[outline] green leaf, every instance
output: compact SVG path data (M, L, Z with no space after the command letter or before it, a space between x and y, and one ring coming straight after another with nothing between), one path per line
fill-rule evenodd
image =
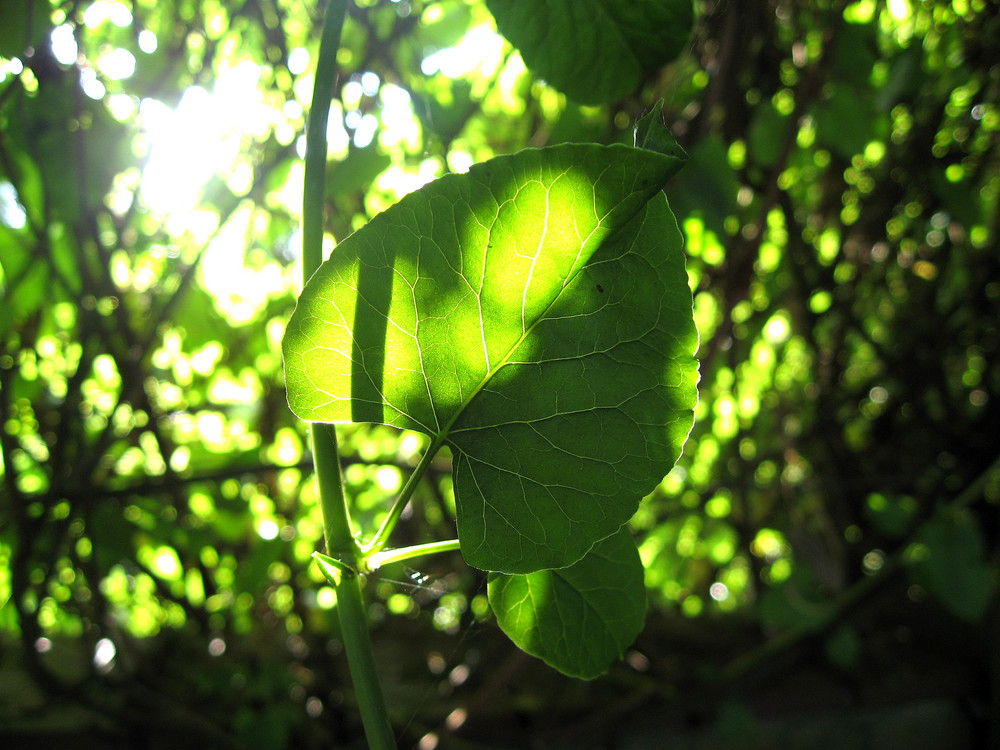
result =
M862 641L857 629L849 625L842 625L826 638L824 648L828 659L835 665L845 670L855 668L858 664L862 654Z
M45 37L51 28L51 6L47 0L6 0L0 7L0 56L10 59L24 56L25 52L44 43Z
M710 135L697 143L693 148L685 168L671 183L671 205L677 215L686 217L694 215L702 217L706 227L721 237L725 235L725 219L736 212L740 182L735 171L728 161L727 146L718 136Z
M521 648L567 675L590 680L605 672L613 661L620 657L642 629L646 608L643 565L626 526L600 542L580 561L566 568L540 571L526 575L489 574L488 596L501 628Z
M889 537L898 539L904 537L912 531L919 510L919 506L916 500L909 496L884 495L880 493L872 493L867 496L864 509L865 517L877 531Z
M362 190L369 186L392 162L390 157L380 152L376 146L365 148L350 146L347 155L343 160L331 163L328 167L326 175L327 193L332 196Z
M51 283L50 273L46 263L33 261L32 249L23 235L0 224L0 269L2 273L0 280L0 333L5 334L11 325L34 313L44 304L47 290Z
M818 101L811 109L817 132L817 142L829 148L834 152L847 159L864 152L868 142L884 135L885 124L876 117L870 97L862 95L852 87L845 84L829 84L827 88L831 91L829 98Z
M81 96L78 79L73 73L56 68L57 72L41 81L34 95L24 97L19 119L23 118L24 130L14 130L15 141L37 164L48 210L53 212L52 217L68 222L75 221L102 204L114 177L128 161L130 145L124 127L114 120L103 103ZM87 167L80 176L74 172L73 179L67 179L67 165L80 163L81 158ZM88 124L85 129L81 125L82 120ZM26 206L31 216L35 212Z
M528 68L572 99L583 104L598 104L616 100L636 89L644 73L662 66L679 55L686 45L694 20L691 0L647 0L643 2L622 2L618 0L488 0L487 5L495 17L498 29L520 52Z
M832 39L832 48L825 63L832 76L855 85L857 81L867 80L880 58L879 45L879 32L877 22L861 24L850 23L840 26Z
M785 140L788 129L792 123L790 115L780 113L774 106L766 103L756 109L749 131L748 145L750 153L757 164L764 167L772 167L776 165L781 154L782 144Z
M429 49L440 50L458 45L474 23L473 7L466 3L441 3L434 15L428 14L412 31L418 49Z
M688 160L688 155L675 140L669 129L664 126L662 116L663 101L661 100L643 117L636 124L634 131L634 138L636 147L675 157L683 161Z
M679 230L659 187L680 167L680 159L626 146L565 145L492 159L462 175L449 175L404 198L339 245L305 287L282 341L289 403L294 413L307 421L380 422L429 434L433 451L446 442L453 452L458 531L466 561L483 569L520 573L570 565L627 521L675 462L692 424L697 382L696 337Z
M993 597L993 571L986 558L981 530L969 513L942 513L928 520L918 533L916 543L908 550L912 580L926 589L957 617L970 622L981 622Z

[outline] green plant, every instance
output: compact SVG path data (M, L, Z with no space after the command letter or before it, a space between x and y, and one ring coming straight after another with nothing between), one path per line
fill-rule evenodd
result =
M923 716L928 697L954 703L975 736L993 737L989 707L999 704L984 654L996 652L1000 274L998 22L989 0L814 3L698 0L694 30L676 61L638 56L605 8L640 12L660 3L536 2L517 24L503 18L524 5L476 0L348 0L331 111L329 155L310 176L326 181L324 252L429 179L534 145L632 142L633 125L657 103L690 159L665 189L681 229L699 336L701 382L693 429L677 464L627 522L643 563L648 610L642 633L604 676L584 685L517 651L489 609L489 574L463 564L458 550L384 566L367 577L359 638L370 632L397 743L448 748L653 744L702 716L701 730L758 743L751 718L762 706L789 706L803 668L818 687L816 709L836 710L844 687L859 697L851 718L889 702ZM303 137L326 0L6 0L0 3L0 684L5 685L0 745L18 744L44 724L57 744L156 747L166 735L187 747L358 747L364 738L343 647L335 590L309 556L326 547L309 442L312 427L287 409L280 341L300 286ZM351 521L369 542L432 437L369 422L336 426ZM375 565L400 548L456 537L451 451L445 444L426 471ZM610 93L583 74L607 72ZM336 480L329 449L316 456Z
M324 25L307 142L303 232L305 285L282 341L289 403L295 415L315 423L312 435L328 551L314 555L338 594L338 613L366 730L373 748L394 744L374 669L360 586L361 577L387 563L459 548L469 564L490 572L488 597L500 625L516 644L568 675L592 679L607 669L641 631L646 607L642 564L626 523L676 461L693 423L697 378L697 341L680 232L661 190L687 159L654 108L635 127L635 146L567 144L496 157L461 174L448 175L405 197L338 245L327 262L321 262L328 105L346 3L333 2ZM424 433L430 442L379 529L356 529L342 484L334 422L377 422ZM431 462L445 445L452 453L458 538L396 549L388 548L391 532ZM546 68L557 78L572 58L568 40L554 40L553 48L565 47ZM495 2L491 6L502 23L509 12L524 14L525 4ZM648 18L614 19L622 29L639 28ZM532 28L517 15L513 28ZM661 9L689 5L664 2Z

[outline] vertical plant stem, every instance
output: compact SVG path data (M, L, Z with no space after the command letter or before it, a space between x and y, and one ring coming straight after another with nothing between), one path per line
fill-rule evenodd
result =
M334 91L337 66L336 58L345 16L347 0L330 0L325 16L320 45L311 104L307 122L302 231L303 241L303 277L306 282L322 262L322 254L325 196L325 179L327 159L327 134L330 104Z
M325 176L327 157L327 124L336 75L336 59L346 12L347 0L330 0L324 20L306 137L303 219L303 277L306 282L322 262L323 225L325 201ZM396 745L384 698L378 681L365 606L359 578L355 575L345 575L337 589L337 608L344 646L363 724L370 748L374 750L394 750ZM311 431L312 453L317 476L325 536L328 552L356 567L359 550L343 485L335 427L328 424L314 424Z
M356 568L357 553L349 509L343 485L336 431L334 424L312 424L310 432L313 461L318 484L325 538L328 554L344 560Z
M361 585L361 578L357 575L345 575L337 589L337 608L341 625L341 634L347 654L350 673L370 750L396 750L394 734L377 674L369 633L369 627Z

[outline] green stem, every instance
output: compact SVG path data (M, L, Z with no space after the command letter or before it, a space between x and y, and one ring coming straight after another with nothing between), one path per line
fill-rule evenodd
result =
M337 588L337 608L341 625L341 635L348 658L349 669L370 750L395 750L396 745L385 702L378 679L369 633L367 616L361 588L361 576L353 575L343 575L341 583Z
M331 557L317 551L313 551L312 557L320 567L322 573L333 586L338 587L341 581L345 575L356 575L358 572L355 568L339 559Z
M325 196L325 182L327 159L327 134L330 104L333 95L337 69L336 58L346 11L346 0L331 0L327 10L321 38L311 106L307 124L303 206L302 241L303 277L306 282L323 261L322 254Z
M332 555L348 560L350 564L355 565L359 556L348 504L344 487L335 425L316 423L311 426L311 443L313 460L319 488L319 494L327 551Z
M327 157L327 124L336 75L336 56L346 11L346 0L331 0L323 27L306 139L303 215L303 278L305 283L322 263L323 226L325 197L325 173ZM313 459L319 484L319 493L328 552L353 560L358 553L343 485L335 427L327 424L314 424L311 433Z
M322 32L306 138L302 241L303 278L306 282L322 262L327 146L326 134L337 69L336 58L346 13L347 0L330 0ZM369 747L375 750L395 750L396 744L385 701L379 684L359 576L348 567L342 573L337 589L338 609L342 638ZM318 482L327 551L355 569L360 555L344 490L335 427L329 424L314 424L311 433L312 451Z
M361 551L364 556L370 559L371 555L380 551L386 544L402 513L419 483L443 442L443 438L436 438L430 445L423 455L406 482L382 524L373 538L361 547Z
M368 556L365 562L367 570L373 571L384 565L427 555L460 549L459 539L453 539L376 552Z

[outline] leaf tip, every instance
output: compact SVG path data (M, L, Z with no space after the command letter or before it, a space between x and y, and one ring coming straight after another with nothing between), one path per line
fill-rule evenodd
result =
M662 117L663 101L661 98L648 113L637 122L634 128L634 143L635 147L652 151L678 160L678 169L689 159L688 155L677 142L670 130L664 123Z

